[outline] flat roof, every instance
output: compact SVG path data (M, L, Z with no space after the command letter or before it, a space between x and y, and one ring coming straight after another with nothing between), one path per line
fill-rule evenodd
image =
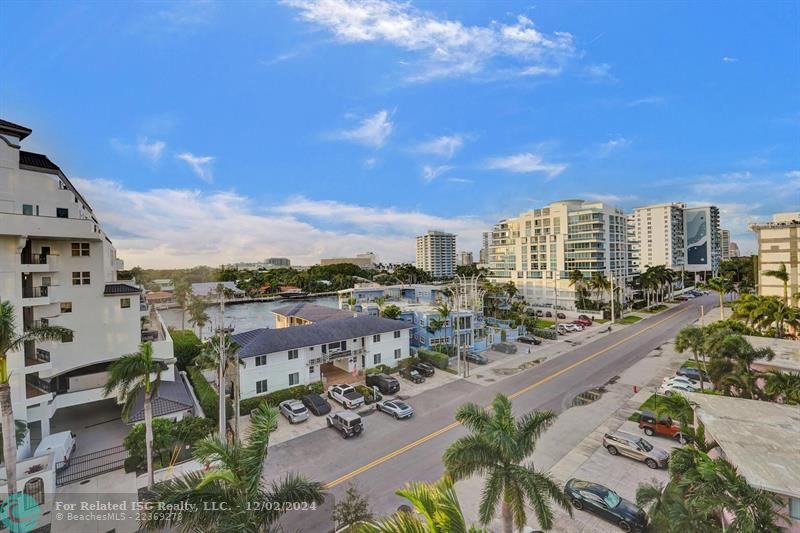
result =
M686 393L687 398L695 405L696 416L704 425L709 436L716 441L726 457L747 480L751 486L789 497L800 498L800 407L769 402L696 393Z
M771 361L763 360L754 361L754 365L761 367L767 367L778 368L783 370L796 371L800 372L800 343L794 340L767 337L749 336L745 336L748 342L755 348L769 348L774 351L775 356Z

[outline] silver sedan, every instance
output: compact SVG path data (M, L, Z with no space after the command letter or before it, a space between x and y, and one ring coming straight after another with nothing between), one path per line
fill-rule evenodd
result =
M377 402L376 406L377 410L393 416L397 419L410 418L414 412L412 407L406 403L400 400L393 400L384 400Z

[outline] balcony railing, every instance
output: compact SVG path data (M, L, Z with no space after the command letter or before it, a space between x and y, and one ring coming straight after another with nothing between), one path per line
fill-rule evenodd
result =
M49 293L49 286L34 286L32 287L23 287L23 298L36 298L47 297Z
M44 265L48 264L48 259L50 256L50 254L41 254L34 253L22 255L21 260L21 264L26 265Z
M31 398L50 393L50 384L42 380L37 376L29 373L26 377L26 398Z
M25 357L25 366L31 366L51 362L51 355L49 351L38 348L32 351L26 350Z
M32 329L36 329L44 327L48 327L50 324L48 318L44 318L35 320L25 323L23 327L24 331L29 331Z

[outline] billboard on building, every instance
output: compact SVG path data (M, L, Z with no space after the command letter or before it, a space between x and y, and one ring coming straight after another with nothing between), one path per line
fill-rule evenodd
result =
M684 226L686 238L685 269L690 272L716 271L719 263L718 214L714 206L707 207L689 208L684 210Z

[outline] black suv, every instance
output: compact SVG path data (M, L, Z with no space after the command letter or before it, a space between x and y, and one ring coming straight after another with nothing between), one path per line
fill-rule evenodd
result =
M395 378L382 373L367 375L365 381L367 386L371 387L376 386L382 394L393 394L398 392L400 388L400 382Z
M532 336L529 335L525 336L520 336L517 340L522 343L536 345L540 345L542 341Z
M420 361L415 363L410 366L410 369L415 370L420 374L426 377L430 377L434 375L435 371L434 367L430 364L425 362Z
M313 393L303 396L301 400L304 406L305 405L307 409L315 415L320 416L328 414L331 410L331 407L328 401L318 394Z

